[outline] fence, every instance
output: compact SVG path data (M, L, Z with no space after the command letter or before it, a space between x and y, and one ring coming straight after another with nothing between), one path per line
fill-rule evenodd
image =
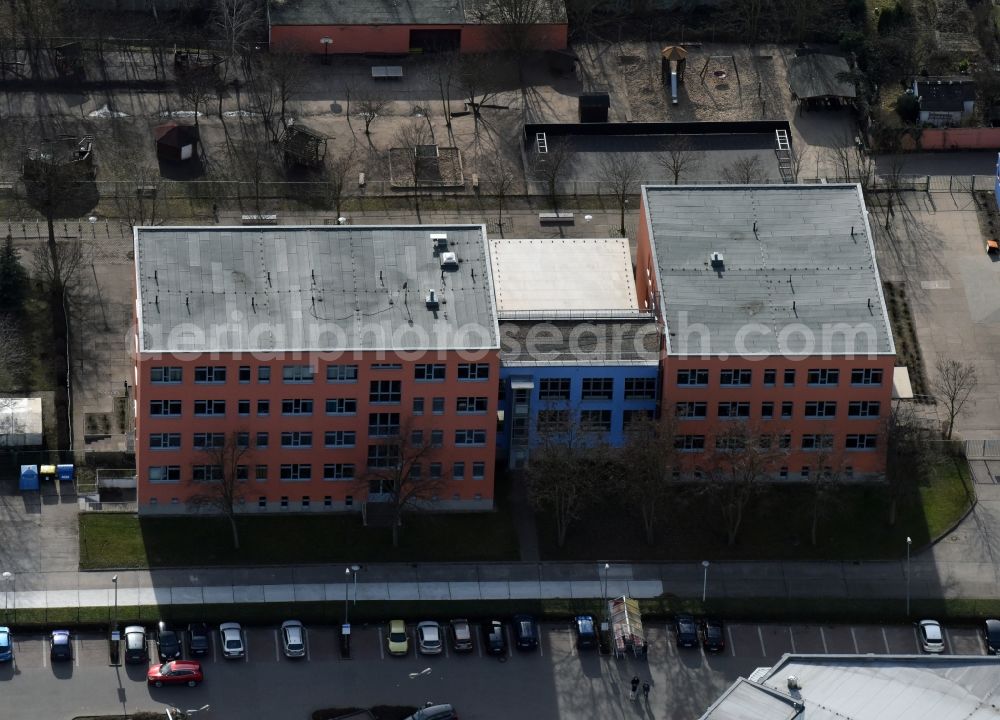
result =
M905 175L876 175L871 178L868 189L876 192L891 191L952 192L959 193L985 191L994 192L996 178L992 175L971 175L965 176L909 174ZM834 177L832 178L803 178L800 182L809 184L824 183L859 183L858 178L848 178Z
M79 509L83 512L103 512L126 513L133 513L137 512L137 502L104 502L89 500L80 497L79 502Z

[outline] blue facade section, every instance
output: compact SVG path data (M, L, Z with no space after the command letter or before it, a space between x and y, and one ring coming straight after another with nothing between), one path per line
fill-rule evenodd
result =
M603 435L603 440L614 446L623 444L625 435L623 427L628 411L655 412L659 393L659 368L655 365L562 365L527 367L508 367L501 365L501 400L499 406L504 412L503 430L497 435L498 457L506 457L510 465L519 466L518 454L525 444L529 449L539 444L538 413L547 410L569 410L577 423L581 413L587 411L609 411L611 428ZM607 387L610 380L610 398L584 397L585 387L591 394ZM565 386L562 381L568 381L568 397L550 398L553 388ZM520 422L521 439L517 439Z

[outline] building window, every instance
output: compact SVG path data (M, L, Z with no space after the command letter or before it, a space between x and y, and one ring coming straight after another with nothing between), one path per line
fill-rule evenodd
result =
M408 475L411 480L419 480L422 476L422 466L420 462L415 462L410 466Z
M750 417L750 402L720 402L717 407L718 417L721 419L745 419Z
M414 379L417 381L429 382L430 381L444 381L446 377L446 366L443 364L416 364L414 367Z
M226 367L222 366L197 366L194 371L194 382L198 384L206 384L210 383L219 384L226 382Z
M777 370L772 368L773 369L765 369L763 372L763 382L765 386L774 386L776 383L776 376Z
M256 432L256 445L257 449L266 449L269 444L269 436L268 432Z
M150 367L150 379L152 383L159 384L176 384L182 382L183 374L182 368L178 366L169 366L165 367Z
M570 400L570 378L544 378L539 381L539 399L546 400Z
M313 411L313 399L282 399L282 415L311 415Z
M238 464L236 467L236 480L239 482L247 482L249 475L249 466L244 464Z
M540 410L537 415L537 430L542 433L557 433L567 431L569 426L569 411L564 409L559 409L555 410Z
M803 450L827 450L833 448L833 434L803 434L801 442L801 446Z
M332 496L324 496L324 507L332 507Z
M864 368L860 369L853 369L851 373L851 381L852 385L870 386L881 386L883 378L883 370L880 368Z
M301 506L302 508L306 508L310 507L311 502L310 497L311 496L303 496L301 500Z
M633 432L643 425L652 421L653 417L652 411L643 409L635 410L627 409L623 411L623 431L628 432Z
M288 508L289 504L289 497L287 496L281 496L280 499L280 507L283 508Z
M225 415L225 406L226 404L224 400L194 400L194 412L195 416L221 416Z
M324 434L324 445L328 448L337 448L354 447L356 444L356 431L349 431L340 430L338 431L326 431Z
M286 448L312 448L312 432L294 431L285 431L281 433L281 447Z
M383 403L399 403L401 400L401 381L397 380L376 380L370 382L370 392L369 401L374 404Z
M353 506L353 495L346 495L344 501L345 507L349 507Z
M878 440L877 434L847 434L845 442L845 448L851 450L871 450L876 449Z
M264 365L258 367L257 373L258 379L258 383L265 384L270 383L271 375L271 370L270 366Z
M683 451L691 452L704 450L705 444L705 435L679 435L675 436L674 443L676 449Z
M789 401L783 401L781 404L781 419L791 419L793 415L793 402Z
M626 378L624 385L624 400L656 400L656 378L639 378Z
M280 479L283 481L306 481L311 480L311 464L305 463L288 463L280 465Z
M225 434L220 432L212 433L206 433L202 432L193 434L193 448L201 450L222 448L225 444Z
M332 364L327 366L326 371L327 383L352 383L357 381L358 377L358 365L353 365Z
M369 413L368 420L368 433L369 437L392 437L398 435L400 430L400 417L399 413Z
M810 477L810 466L802 466L800 473L801 479L806 480Z
M249 366L240 366L238 372L238 379L240 383L250 383L252 378L251 367Z
M445 398L441 397L434 397L432 400L432 414L439 415L444 414L445 410Z
M795 369L785 369L783 372L783 384L786 386L794 386L795 384L796 373Z
M478 429L461 429L455 431L455 444L458 446L484 446L486 443L486 431Z
M402 367L400 363L374 363L369 367L373 370L381 371L388 370L400 370Z
M787 450L791 448L791 441L792 437L791 434L782 434L778 436L778 446L780 449Z
M258 507L262 509L266 509L267 505L267 500L266 496L259 496L258 501Z
M715 449L723 451L734 451L746 449L746 438L740 435L719 435L715 437Z
M269 415L269 400L257 400L257 412L258 416L265 416Z
M788 466L781 466L779 473L779 478L783 480L787 480L788 476Z
M745 387L750 385L752 381L752 369L724 369L720 371L720 385L726 387Z
M423 430L412 430L410 436L410 443L412 446L419 447L423 445L424 439L424 434Z
M456 398L456 412L460 414L486 414L488 407L488 397L483 397L464 396Z
M152 449L164 450L169 449L178 449L181 445L181 433L152 433L149 437L149 447Z
M684 386L688 387L695 386L708 386L709 374L708 369L679 369L677 372L677 382L678 386Z
M250 408L251 404L250 400L247 399L243 400L238 400L238 415L244 416L250 414Z
M325 405L325 411L327 415L355 415L357 411L357 400L352 398L331 398L326 400Z
M431 430L431 441L430 443L432 447L438 448L443 446L443 430Z
M839 369L831 368L829 369L810 369L807 373L807 382L809 385L828 386L836 386L839 382Z
M257 464L255 467L255 480L258 482L263 482L267 481L268 477L268 465L264 464Z
M849 418L867 418L878 417L880 414L880 401L851 401L848 406L849 410Z
M388 468L393 467L397 464L399 455L398 448L390 443L383 445L369 445L367 449L367 466L370 468Z
M180 466L176 465L169 465L167 466L152 466L148 468L148 478L150 483L175 483L180 482Z
M182 405L180 400L150 400L150 415L158 417L176 417L181 415Z
M352 463L333 463L331 464L324 464L323 479L328 481L343 480L352 480L355 476L355 465Z
M581 399L613 399L614 382L613 378L583 378Z
M807 401L805 404L805 418L835 418L837 405L836 401Z
M465 462L455 462L453 465L453 471L452 476L454 480L463 480L465 476Z
M581 427L584 431L595 432L606 432L611 430L611 410L581 410L580 415L580 421Z
M416 415L422 415L424 411L425 402L423 397L417 397L413 398L412 405L412 413Z
M852 466L844 466L844 474L845 478L850 479L854 478L854 470Z
M458 365L458 379L464 381L481 381L488 380L490 367L488 363L462 363Z
M238 448L242 449L246 449L250 447L250 436L249 432L241 431L236 434L236 444Z
M774 402L767 401L761 403L761 415L762 419L772 419L774 415Z
M479 461L475 461L472 465L472 480L480 480L484 479L485 475L485 462Z
M430 465L430 478L433 480L439 480L442 476L442 462L431 462Z
M314 371L312 365L284 365L282 371L282 378L284 383L293 384L312 383L314 380Z
M676 404L676 414L679 419L692 419L705 418L707 415L707 402L680 402Z
M223 478L223 469L222 465L213 464L209 465L192 465L192 478L194 482L220 482Z

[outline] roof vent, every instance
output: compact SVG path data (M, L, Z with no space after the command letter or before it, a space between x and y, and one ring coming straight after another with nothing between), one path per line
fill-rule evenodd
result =
M435 311L439 309L439 302L436 295L434 290L430 290L428 294L425 299L425 303L428 310Z
M722 254L718 252L712 252L710 256L710 263L712 268L716 270L721 270L724 266L724 259Z
M800 689L798 678L794 675L790 675L787 679L787 685L789 690L796 690Z
M431 233L430 238L433 244L435 251L443 251L447 249L448 245L448 238L446 233Z
M459 266L458 258L456 252L442 252L440 255L440 265L442 269L457 270Z

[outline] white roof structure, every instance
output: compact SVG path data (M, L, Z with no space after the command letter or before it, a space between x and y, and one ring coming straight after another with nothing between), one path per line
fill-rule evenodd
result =
M595 239L590 238L518 239L491 238L489 242L498 313L502 319L513 319L550 314L555 317L569 317L598 313L622 312L638 314L638 305L629 244L626 238Z
M789 655L785 655L758 683L741 678L706 711L701 720L965 720L997 720L1000 716L1000 663L993 657L965 656ZM795 688L790 688L789 677L795 677Z

